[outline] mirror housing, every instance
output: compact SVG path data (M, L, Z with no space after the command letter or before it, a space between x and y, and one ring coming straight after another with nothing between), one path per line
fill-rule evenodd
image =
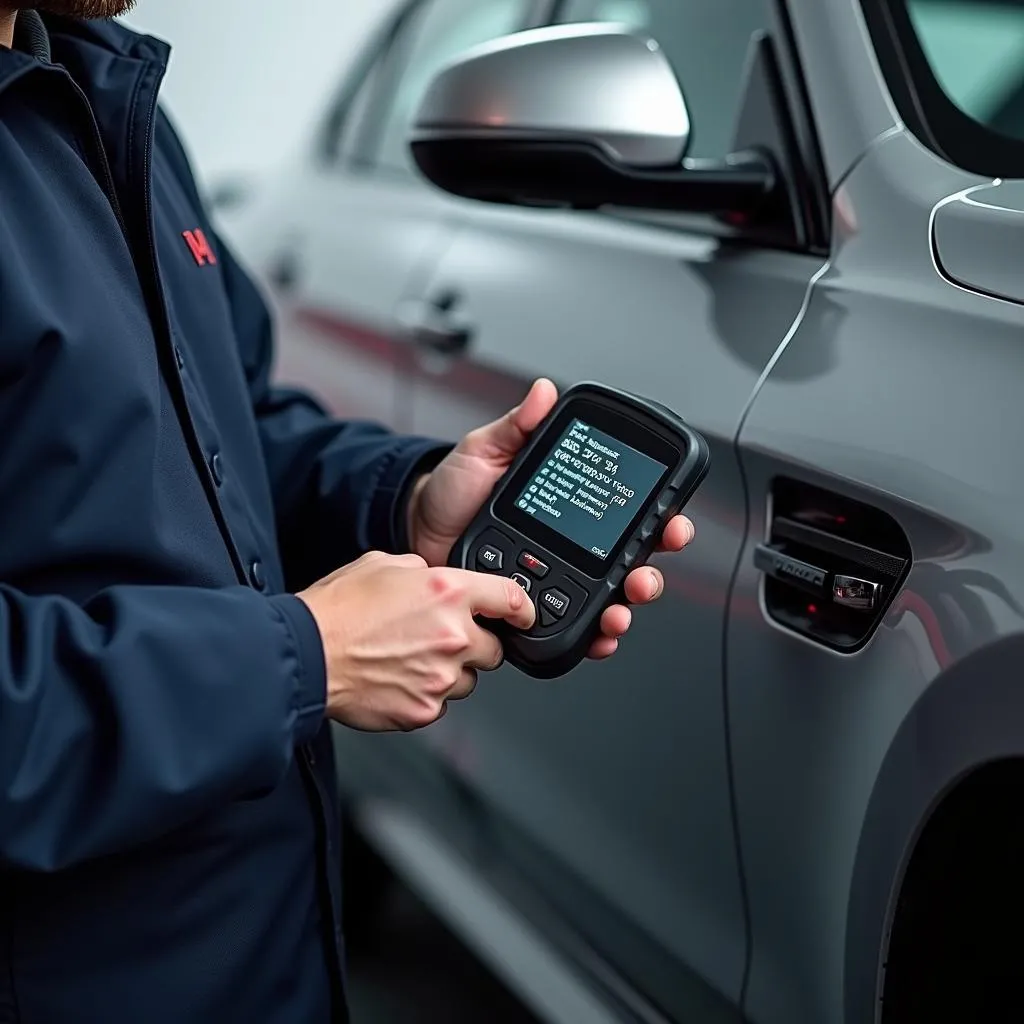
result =
M413 156L422 173L439 188L463 197L499 203L592 209L610 206L711 213L747 219L774 194L778 179L770 156L757 151L736 153L721 161L689 160L690 120L685 100L667 57L655 40L624 26L603 23L556 26L517 33L474 48L443 69L428 88L415 119L410 142Z

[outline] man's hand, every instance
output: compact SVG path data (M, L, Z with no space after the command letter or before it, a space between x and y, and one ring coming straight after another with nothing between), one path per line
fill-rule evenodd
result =
M328 678L327 716L348 726L365 731L407 731L430 725L445 713L447 701L468 697L476 686L477 670L494 670L502 664L503 650L496 637L473 622L474 615L505 620L522 630L533 626L536 609L519 586L509 579L448 568L431 568L417 555L391 556L377 552L369 554L298 595L316 619L323 640Z
M536 382L523 402L499 420L470 433L436 469L416 484L410 505L410 534L413 550L432 566L445 565L453 545L468 526L531 435L555 406L558 396L554 383L542 378ZM619 638L626 633L631 623L631 611L626 605L608 607L601 620L602 636L595 641L589 653L592 658L607 658L617 650ZM626 599L633 604L647 604L661 597L665 580L658 569L647 566L635 570L627 578L625 586ZM681 551L694 537L694 526L685 516L678 516L666 525L660 544L661 551Z

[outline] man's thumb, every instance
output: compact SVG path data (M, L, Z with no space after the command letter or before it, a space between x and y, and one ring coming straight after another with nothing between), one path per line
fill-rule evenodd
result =
M523 402L504 416L481 431L487 450L484 454L488 457L511 457L517 454L532 434L553 409L558 399L557 387L547 378L539 378L533 385Z

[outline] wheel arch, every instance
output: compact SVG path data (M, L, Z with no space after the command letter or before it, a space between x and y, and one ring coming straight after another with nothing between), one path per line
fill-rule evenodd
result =
M878 1021L886 960L900 892L929 823L951 795L980 770L996 763L1024 759L1024 635L1013 635L994 642L959 661L931 684L898 729L873 786L857 849L848 902L844 973L844 1019L852 1024Z

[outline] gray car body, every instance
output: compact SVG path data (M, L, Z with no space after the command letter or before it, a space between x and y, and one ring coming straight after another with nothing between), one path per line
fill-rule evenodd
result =
M597 378L672 406L709 438L713 471L689 509L699 538L686 554L665 559L668 591L658 606L640 613L621 652L607 664L585 666L561 682L540 684L505 668L435 727L417 736L380 738L338 732L339 778L379 845L398 864L415 865L414 838L452 852L447 860L569 956L617 1018L848 1024L875 1020L892 911L916 838L948 791L980 765L1024 754L1024 532L1020 528L1024 289L1019 270L1024 187L969 175L926 149L900 124L855 0L787 0L833 213L827 253L732 248L684 227L600 215L498 208L451 199L422 183L336 173L303 158L235 226L237 245L268 278L297 259L299 283L282 299L282 373L314 387L342 414L380 418L398 428L453 438L504 411L539 373L566 384ZM845 656L787 631L768 617L752 548L765 540L772 482L780 474L883 509L903 527L914 556L904 589L916 596L918 613L891 612L864 650ZM414 349L402 327L447 292L477 335L463 358L428 357ZM411 865L407 874L484 951L484 930ZM928 630L928 607L955 613L961 599L971 607L954 639ZM537 996L531 1002L554 1019L572 1019L574 1011ZM356 344L335 344L339 321Z

